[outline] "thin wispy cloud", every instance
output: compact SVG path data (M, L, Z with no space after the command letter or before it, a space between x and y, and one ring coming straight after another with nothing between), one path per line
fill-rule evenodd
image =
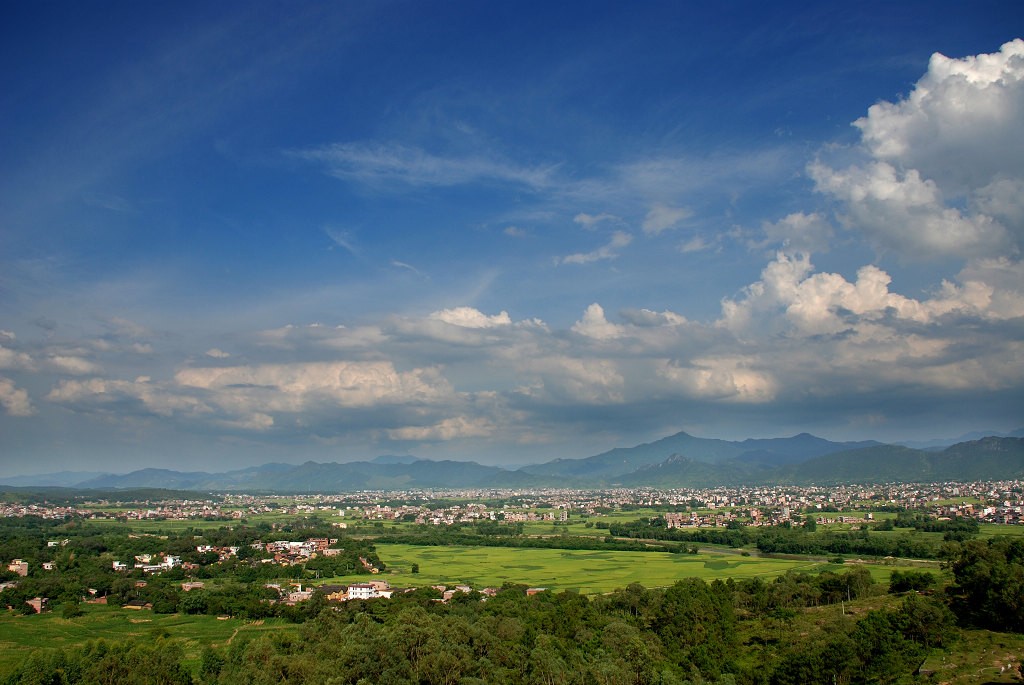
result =
M390 265L399 269L405 270L421 278L426 278L426 276L418 269L412 265L398 260L391 260Z
M355 237L351 232L331 227L325 227L324 232L330 239L334 245L340 247L351 254L356 257L362 257L361 252L355 242Z
M647 214L642 225L644 233L650 235L657 235L667 230L679 228L683 223L693 215L692 210L684 207L672 207L657 203Z
M612 260L616 259L620 254L621 249L628 246L633 240L632 234L622 231L616 231L612 235L608 243L590 252L578 253L571 254L561 258L558 263L565 264L575 264L580 265L599 261Z
M621 225L625 222L619 217L608 213L593 215L582 212L573 217L573 222L589 230L593 230L603 224Z
M542 189L550 185L556 166L531 167L521 166L496 158L480 156L455 157L432 154L420 148L388 142L384 143L337 143L318 148L290 151L291 156L323 165L329 174L343 180L361 183L385 189L385 184L399 183L414 186L453 186L485 181L508 183L534 189Z
M693 236L693 237L679 244L678 248L680 252L684 254L695 253L715 249L715 244L709 241L704 236Z

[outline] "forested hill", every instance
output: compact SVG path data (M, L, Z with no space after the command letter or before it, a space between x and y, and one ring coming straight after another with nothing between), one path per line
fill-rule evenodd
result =
M960 481L1004 480L1024 478L1024 438L989 438L956 444L940 452L925 451L890 445L886 445L839 453L813 459L801 464L783 469L773 476L780 482L807 483Z
M754 439L735 441L701 438L681 432L657 441L628 448L618 448L590 457L579 459L558 459L542 464L524 467L523 471L532 474L553 477L579 478L588 480L614 479L663 462L668 458L677 455L695 462L714 464L736 461L747 464L773 466L802 462L811 458L847 450L856 449L881 444L874 441L850 442L834 442L805 433L788 438Z
M1001 480L1024 478L1024 438L989 437L957 444L938 452L877 443L836 443L804 434L792 438L735 442L702 439L683 433L632 448L619 448L586 459L558 460L513 471L471 462L423 460L410 457L388 457L372 461L337 463L272 464L224 473L180 472L162 469L145 469L126 474L95 477L73 485L79 488L139 488L156 487L203 491L327 492L416 488L531 487L559 486L564 487L708 487L728 485Z

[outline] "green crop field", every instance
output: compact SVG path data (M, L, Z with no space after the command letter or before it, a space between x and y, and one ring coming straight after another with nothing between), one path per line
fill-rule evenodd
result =
M257 624L235 619L220 619L211 616L174 614L164 615L145 610L132 611L114 607L84 605L85 615L72 619L61 618L59 611L21 617L11 612L0 612L0 676L9 672L33 650L40 648L58 648L80 645L90 640L102 639L112 642L128 639L162 635L181 643L187 659L194 664L198 662L203 647L207 645L221 646L239 637L270 630L296 630L295 626L280 619L270 619Z
M841 570L849 567L805 559L779 559L720 552L702 552L698 555L640 552L452 546L424 546L378 543L378 553L390 571L383 576L395 587L466 584L475 588L498 587L507 582L547 588L556 591L571 589L587 594L609 592L636 582L647 587L668 586L683 578L697 577L710 581L717 579L762 577L771 578L791 570L817 573L826 570ZM871 565L872 576L879 582L887 582L892 570L904 567ZM367 575L331 579L324 582L358 582L367 580ZM410 573L414 563L419 565L419 574Z
M124 522L113 519L93 519L88 521L87 526L114 531L129 531L137 533L160 534L181 533L190 529L198 530L215 529L223 527L230 527L238 525L238 521L230 520L209 521L202 519L178 520L135 520Z
M990 523L981 523L979 529L980 537L984 538L992 536L1024 536L1024 525L1014 525Z

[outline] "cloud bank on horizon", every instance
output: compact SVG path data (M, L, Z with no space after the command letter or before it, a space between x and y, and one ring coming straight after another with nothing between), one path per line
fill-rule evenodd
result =
M653 16L627 15L603 5L587 21L536 8L490 10L458 2L429 17L421 5L387 7L219 14L168 24L138 8L111 32L137 26L146 44L125 43L73 66L65 62L88 31L30 14L6 29L22 50L0 120L17 141L0 166L0 425L1 475L61 468L127 469L158 464L211 469L266 461L345 460L395 452L496 462L580 456L682 430L733 438L812 432L835 438L926 439L979 429L1013 430L1024 423L1024 42L1011 35L975 54L897 53L898 30L869 54L861 32L826 33L816 16L770 18L793 29L772 39L737 19L691 46L671 32L699 38L694 8L650 8ZM1007 24L969 14L979 42ZM886 17L845 16L864 31ZM62 56L42 54L56 42L67 45Z

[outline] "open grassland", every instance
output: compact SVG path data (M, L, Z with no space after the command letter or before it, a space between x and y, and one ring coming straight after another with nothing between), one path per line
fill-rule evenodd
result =
M790 571L817 573L826 570L843 570L851 567L802 558L779 559L704 550L697 555L643 552L452 546L425 546L379 543L376 549L389 570L383 577L397 587L467 584L475 588L498 587L507 582L547 588L554 591L575 590L586 594L610 592L636 582L648 588L668 586L683 578L696 577L709 581L758 577L772 578ZM902 566L872 566L870 570L877 581L887 583L892 571ZM328 582L366 582L368 575L333 578ZM419 574L411 573L413 564L418 564Z
M1017 683L1021 681L1018 669L1024 657L1024 635L977 629L961 629L945 648L933 648L921 665L921 675L914 678L906 677L899 683L943 683L947 685L973 685L979 683ZM891 609L903 600L899 597L876 591L864 597L840 604L827 605L791 612L785 612L758 620L737 622L739 640L751 649L739 659L748 667L757 666L767 657L757 646L764 644L780 644L795 637L807 637L841 629L842 622L850 622L862 619L871 611Z
M998 633L985 630L964 630L957 641L947 650L934 650L921 666L922 673L932 682L941 682L953 685L966 685L970 683L1019 683L1021 673L1019 669L1024 659L1024 635L1012 633Z
M263 631L296 630L295 626L280 619L270 619L256 623L233 619L219 619L213 616L173 614L168 615L154 614L151 610L132 611L115 607L84 605L85 615L72 619L61 618L60 611L22 617L11 612L0 612L0 677L10 672L35 649L72 647L93 640L103 639L110 642L159 636L164 636L181 644L190 665L198 664L203 646L222 646L235 639L250 636Z

